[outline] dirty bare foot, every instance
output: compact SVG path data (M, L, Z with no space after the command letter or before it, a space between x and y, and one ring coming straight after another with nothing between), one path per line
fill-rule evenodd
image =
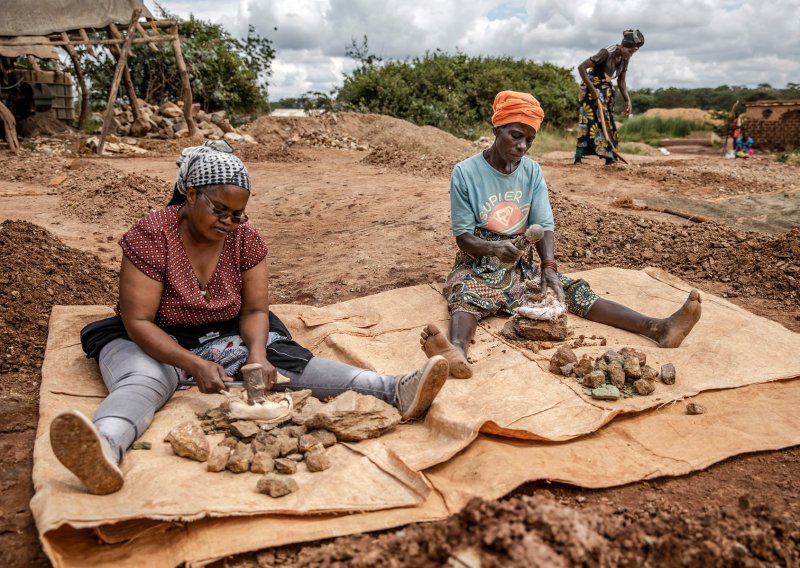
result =
M420 341L422 349L429 358L437 355L441 355L447 359L450 369L450 374L454 377L460 379L469 379L472 375L472 370L463 352L452 344L442 332L433 324L429 324L422 330Z
M669 317L659 320L655 320L650 337L658 343L659 347L670 348L678 347L689 333L700 318L702 309L701 304L701 297L698 290L693 289L682 307Z

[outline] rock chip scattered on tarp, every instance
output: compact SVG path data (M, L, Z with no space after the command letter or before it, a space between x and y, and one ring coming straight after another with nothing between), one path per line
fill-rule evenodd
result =
M206 461L210 454L210 445L201 425L193 422L185 422L180 424L171 430L165 439L170 443L174 453L180 456L202 462Z
M227 445L219 444L213 448L207 462L207 471L212 472L220 472L225 469L229 458L233 450Z
M352 391L348 391L339 395L324 405L304 423L310 429L319 428L326 429L335 434L337 439L344 441L358 441L378 437L395 427L401 420L399 411L394 407L372 396L364 395Z
M655 390L655 382L651 380L647 380L643 378L637 380L633 383L633 387L637 394L644 396L652 394Z
M675 384L676 380L676 370L673 364L668 363L661 366L661 372L660 374L662 383L669 385Z
M551 358L549 366L549 371L554 374L562 374L561 369L566 365L571 363L576 366L578 362L578 358L570 347L566 345L563 345L558 348Z
M268 495L274 498L278 498L289 494L298 491L299 487L297 483L293 478L286 476L276 475L272 473L267 473L257 481L257 491Z
M268 473L273 471L275 466L273 458L268 453L261 451L263 452L256 452L254 455L250 465L250 471L254 473Z
M305 461L307 469L312 472L319 472L331 468L331 462L328 453L322 445L323 444L317 444L308 451L305 456Z
M255 421L247 420L241 420L230 423L230 432L237 438L241 440L248 440L253 438L261 431L258 425Z
M607 384L596 388L591 389L591 397L595 399L604 400L615 400L619 399L621 395L620 390L616 387L612 385Z
M290 475L297 472L297 462L293 460L286 458L278 458L274 460L274 472L281 474Z
M229 457L226 467L228 470L234 473L242 473L249 471L251 462L253 457L253 451L251 445L244 442L239 442Z
M701 404L697 403L687 403L686 408L687 414L694 415L704 414L707 410L705 406Z

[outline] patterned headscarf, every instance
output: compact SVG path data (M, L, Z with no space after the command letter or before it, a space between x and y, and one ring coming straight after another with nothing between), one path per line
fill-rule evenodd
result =
M186 195L188 186L197 188L209 185L234 185L244 188L249 192L251 188L250 176L243 162L233 154L233 149L223 141L207 141L203 146L185 148L181 155L176 161L179 167L176 179L176 190L182 195Z
M623 31L623 39L621 43L622 47L634 47L639 48L644 45L645 40L643 34L637 29L631 29Z

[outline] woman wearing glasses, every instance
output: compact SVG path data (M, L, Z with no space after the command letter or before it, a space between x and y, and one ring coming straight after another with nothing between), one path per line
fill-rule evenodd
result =
M449 374L448 362L440 356L416 371L395 377L315 357L294 341L285 326L268 308L267 247L255 226L247 222L246 208L250 195L250 177L244 165L231 151L208 145L185 150L181 158L173 198L168 206L141 219L120 240L123 256L120 275L118 317L89 325L80 333L85 352L96 359L109 393L90 420L74 410L60 414L51 424L50 437L55 456L95 494L106 494L119 490L124 482L119 465L126 450L150 426L155 412L169 400L182 379L192 379L203 393L219 393L244 364L260 363L267 388L310 388L320 399L349 390L370 394L396 406L405 421L418 418L427 410ZM291 380L276 387L277 372Z

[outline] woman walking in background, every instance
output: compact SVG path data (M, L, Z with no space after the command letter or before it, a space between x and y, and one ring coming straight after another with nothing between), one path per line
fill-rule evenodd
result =
M616 124L614 118L614 93L612 81L616 79L619 90L625 101L625 115L631 114L631 101L628 93L625 79L630 58L644 43L643 34L638 30L625 30L621 43L603 48L578 66L578 71L582 80L579 93L579 131L574 164L580 164L583 157L587 155L596 155L606 159L606 166L615 162L613 150L618 144ZM599 106L605 116L607 133L611 140L605 138Z

